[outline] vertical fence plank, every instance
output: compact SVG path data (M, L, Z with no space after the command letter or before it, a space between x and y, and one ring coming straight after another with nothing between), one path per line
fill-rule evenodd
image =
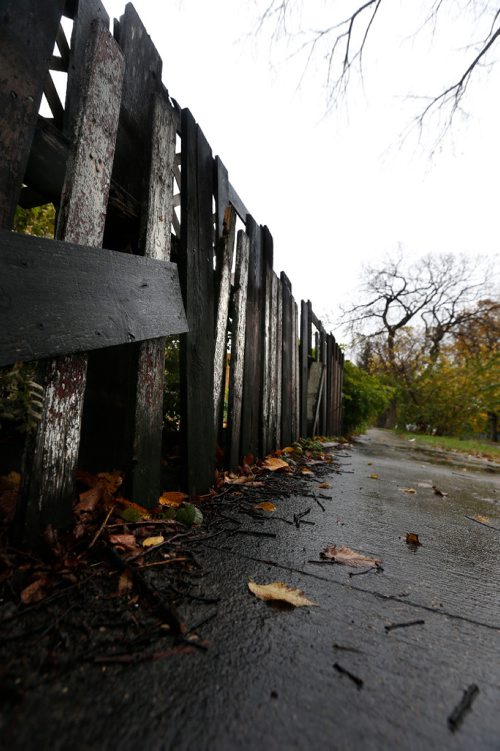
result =
M270 372L269 399L269 411L268 415L269 425L269 450L273 450L277 448L279 443L278 414L279 410L281 390L281 378L280 374L281 354L281 340L278 336L281 324L278 306L278 291L280 282L276 274L272 271L271 275L270 306L270 316L269 320L270 338L269 368Z
M227 336L231 281L231 273L235 241L236 211L227 204L221 229L221 236L217 238L218 263L217 274L216 297L215 343L214 364L214 428L217 437L222 427L227 350Z
M263 259L261 229L249 214L246 220L247 233L250 243L248 280L245 358L241 428L241 444L240 451L242 456L251 454L255 457L261 455L262 390L262 366L263 317L264 313L263 298Z
M282 292L282 388L281 436L282 445L289 445L292 440L292 414L293 410L292 395L293 372L292 333L293 328L292 299L292 289L290 281L284 272L281 272Z
M83 91L82 80L85 74L85 57L87 45L91 35L92 22L99 20L109 29L109 16L100 0L87 0L83 2L77 2L75 10L71 38L66 95L64 121L64 132L68 138L73 139L75 134L76 121L81 105L81 99Z
M247 234L240 230L237 239L235 281L234 290L232 298L233 310L231 345L231 357L229 390L227 455L229 467L234 468L238 465L240 458L240 442L244 368L245 358L245 342L249 255L250 242Z
M342 397L343 389L344 367L344 354L339 346L339 368L338 391L338 433L341 434L342 433L343 411L343 406Z
M3 0L0 17L0 155L0 227L10 229L21 189L34 133L43 90L65 0L48 0L43 3L35 3L30 0Z
M265 299L264 308L263 370L262 397L262 454L266 455L274 448L273 423L272 417L274 410L273 401L273 391L274 357L273 340L275 341L273 334L273 240L267 225L262 230L264 278L264 295Z
M182 425L186 482L186 489L190 494L205 493L213 482L215 465L214 396L213 366L214 356L213 220L212 209L213 183L213 162L211 150L204 136L189 110L183 109L181 121L181 235L179 251L179 272L189 330L188 334L181 336L181 371Z
M293 305L293 403L292 426L292 440L295 441L299 439L301 435L300 428L300 374L299 351L299 343L298 339L299 327L299 320L298 305L294 300Z
M277 323L276 332L276 429L276 448L282 447L282 418L283 374L283 287L282 280L275 275L277 294L277 300L276 319Z
M324 385L321 400L319 423L319 433L324 436L327 434L327 403L328 381L328 369L327 365L328 361L327 356L327 336L323 326L320 333L320 343L321 361L323 365L324 375Z
M327 340L327 380L326 409L327 413L326 432L328 436L332 436L334 432L333 427L332 411L333 397L333 336L328 333Z
M152 507L159 498L163 412L164 367L165 357L165 338L161 338L143 342L138 345L138 355L134 426L132 475L131 479L132 497L146 507ZM146 257L162 260L170 260L171 222L173 210L173 165L175 157L176 126L171 106L160 93L154 99L151 133L151 151L145 215L143 219L143 233L142 250Z
M69 160L62 198L57 231L58 238L81 244L100 246L102 242L118 121L124 67L121 52L107 30L100 25L95 28L87 68L86 90L78 120L77 137L74 150ZM26 532L36 534L38 529L48 524L60 527L69 523L71 519L70 498L79 447L80 425L86 376L87 355L64 356L46 363L46 391L42 417L32 438L27 445L24 464L21 513L25 513Z
M308 304L303 300L301 300L300 333L300 361L299 365L300 371L300 421L299 426L300 434L303 438L307 436L307 397L309 358L309 327Z

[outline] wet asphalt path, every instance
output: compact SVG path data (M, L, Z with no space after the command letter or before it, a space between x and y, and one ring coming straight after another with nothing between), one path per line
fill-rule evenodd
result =
M313 499L296 497L279 501L276 514L286 517L310 507L309 522L298 529L274 519L265 528L277 533L276 539L239 535L198 545L197 556L210 571L204 594L221 596L218 605L200 605L199 617L215 615L199 632L211 643L207 653L180 654L161 662L109 669L85 666L62 687L57 684L27 698L26 721L17 733L18 748L222 751L397 749L500 749L500 533L465 518L481 514L500 528L500 475L435 464L382 431L371 431L352 448L339 452L343 472L326 479L333 488L318 490L318 481L311 480L311 489L331 497L320 499L325 511ZM261 583L279 580L303 590L318 606L284 612L256 599L246 590L249 577ZM348 577L354 570L343 566L314 563L325 546L336 543L383 559L384 572ZM450 731L446 720L469 685L476 684L480 690L457 732ZM418 533L422 546L412 550L405 542L406 532ZM387 631L385 626L417 620L425 623ZM436 496L432 484L449 495ZM247 517L244 524L250 528L255 523ZM363 682L358 684L341 669Z

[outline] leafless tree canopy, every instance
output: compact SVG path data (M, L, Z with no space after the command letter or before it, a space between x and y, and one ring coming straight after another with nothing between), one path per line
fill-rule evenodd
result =
M394 370L396 365L396 339L409 326L413 326L414 348L417 344L433 362L437 359L442 343L448 335L472 320L485 315L494 303L488 297L488 269L476 260L452 254L427 255L410 264L406 264L401 251L394 257L390 257L378 266L369 266L365 268L360 292L361 302L344 311L344 323L348 323L358 344L370 340L384 343L389 368Z
M326 46L326 77L329 107L333 106L347 89L352 72L363 73L363 56L378 23L388 23L389 16L382 17L382 11L390 5L389 0L340 0L340 2L330 2L332 22L320 29L301 29L297 39L296 51L306 55L306 68L321 47L322 55ZM485 64L492 61L492 52L500 36L500 4L494 0L417 0L422 10L421 29L426 26L435 26L446 8L470 13L471 20L475 19L475 27L471 28L470 43L467 48L464 65L441 91L428 96L429 92L423 92L424 106L417 118L417 124L421 127L429 114L438 108L444 111L447 127L460 107L472 77ZM266 0L259 21L259 28L271 27L273 40L297 34L297 16L302 6L301 0ZM412 4L416 0L406 0Z

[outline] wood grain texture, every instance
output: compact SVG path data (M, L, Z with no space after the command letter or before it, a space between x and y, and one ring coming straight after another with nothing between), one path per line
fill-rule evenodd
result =
M263 257L261 228L249 214L246 223L247 232L250 243L247 303L245 343L245 362L241 427L241 442L240 451L242 456L251 454L255 457L262 456L261 437L262 409L262 384L263 322L264 313L263 296L264 288L263 277Z
M235 280L232 296L233 317L232 326L230 370L228 415L228 427L227 458L229 468L236 468L240 460L240 438L245 351L246 311L248 280L249 254L250 242L248 236L240 229L237 238Z
M308 379L309 357L308 343L309 335L308 336L309 329L308 306L305 300L301 300L300 331L299 379L300 397L300 413L299 430L301 436L307 437L307 389Z
M187 331L176 265L121 253L0 231L0 365L95 349Z
M283 286L281 278L276 277L277 286L276 333L276 429L276 448L286 445L282 441L282 405L283 383Z
M30 0L3 0L0 17L0 227L10 228L21 189L31 146L44 85L64 5L64 0L48 0L44 3L35 3Z
M281 439L283 445L289 445L292 441L292 419L293 407L292 394L293 372L293 355L292 351L293 343L293 314L292 309L293 305L292 290L291 283L285 273L281 272L282 293L283 297L282 302L282 387Z
M131 487L132 497L146 507L151 507L156 504L160 493L160 479L163 413L165 338L153 340L148 337L149 341L139 344L136 388ZM173 210L173 166L175 158L176 127L171 106L165 99L163 93L154 96L153 115L150 136L150 161L146 208L143 218L143 252L145 258L166 261L170 258L171 226ZM165 307L172 304L175 297L169 289L163 295L159 304L153 307L155 317L162 308L166 324L169 316L165 315ZM179 288L177 302L182 306ZM164 331L169 334L180 332Z
M214 394L213 368L214 352L213 218L212 209L213 187L213 160L211 150L204 136L189 110L182 111L181 211L182 220L179 253L179 272L189 330L188 334L181 338L181 396L183 408L181 421L183 433L184 457L186 464L186 489L190 494L205 493L213 482L215 465Z
M293 320L293 333L292 356L293 381L292 392L292 402L293 406L292 417L292 440L296 441L301 437L300 428L300 377L299 354L299 343L298 339L299 329L299 319L298 306L295 300L293 300L292 312Z
M116 44L105 27L99 25L94 28L89 54L85 90L77 122L75 146L70 156L57 230L58 237L77 243L89 243L94 246L100 246L103 236L110 176L114 150L123 75L123 58ZM43 526L51 524L58 528L68 525L71 519L71 500L74 470L77 462L80 439L80 429L87 364L86 355L62 357L46 366L46 378L44 384L47 394L40 423L25 454L19 514L25 515L24 527L27 535L36 537Z
M269 360L270 381L269 388L269 415L268 413L270 450L276 449L279 444L279 438L278 401L280 402L279 395L281 392L281 382L279 373L281 369L281 341L278 337L278 333L281 329L281 323L278 302L278 291L280 282L275 272L272 272L271 276L270 307L270 320L269 325L270 329Z
M262 455L266 455L275 448L274 441L272 418L273 411L272 392L274 353L272 345L273 341L273 326L275 322L273 315L272 279L273 275L273 240L269 230L267 226L262 227L264 288L264 300L263 361L262 380Z

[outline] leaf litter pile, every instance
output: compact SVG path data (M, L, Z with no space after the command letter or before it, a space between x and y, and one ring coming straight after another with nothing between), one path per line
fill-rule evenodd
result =
M313 499L324 509L319 498L332 498L320 492L332 486L321 482L322 475L342 472L332 452L309 440L277 452L256 463L252 456L245 457L238 472L219 472L210 494L190 499L179 491L164 491L154 509L146 509L121 495L123 479L120 473L78 473L73 528L64 534L47 529L41 547L33 550L13 546L9 537L21 478L14 472L0 479L0 660L0 690L8 705L16 706L26 691L61 678L83 664L118 666L166 659L176 654L192 654L210 648L203 634L204 626L218 614L219 584L213 582L197 556L198 545L213 538L246 535L276 537L275 533L262 529L269 520L298 527L308 523L309 508L295 515L285 511L287 497L298 495ZM242 581L260 599L282 601L294 608L313 604L303 593L280 581L265 585Z

